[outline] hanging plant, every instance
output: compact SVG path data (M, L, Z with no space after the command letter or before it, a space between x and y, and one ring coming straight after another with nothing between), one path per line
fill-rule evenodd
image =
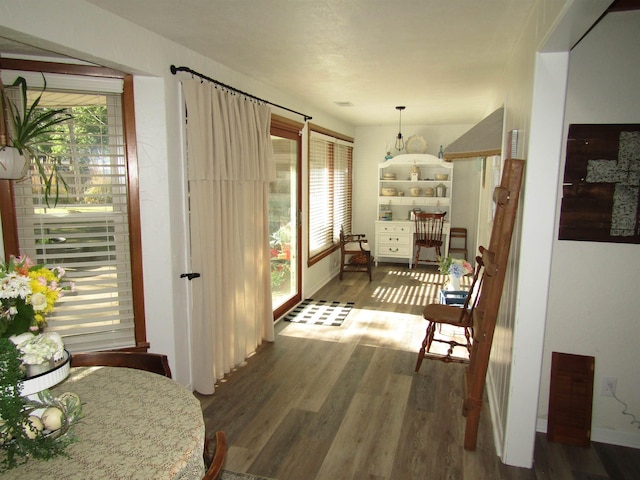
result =
M47 109L40 107L42 96L46 89L46 80L43 74L44 85L40 93L31 104L28 104L28 86L25 78L19 76L11 86L19 89L19 101L17 105L9 96L3 87L1 94L3 112L6 116L7 137L4 141L7 147L16 148L21 155L33 158L39 175L44 185L44 195L45 201L49 206L49 199L53 194L54 200L54 206L57 205L61 185L67 187L66 182L58 170L59 164L54 161L47 162L47 156L38 151L36 147L43 137L57 131L56 126L71 119L72 115L64 109Z

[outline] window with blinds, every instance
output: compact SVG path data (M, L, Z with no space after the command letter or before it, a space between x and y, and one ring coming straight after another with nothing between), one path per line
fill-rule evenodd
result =
M65 279L76 283L76 292L64 294L49 317L47 330L60 332L69 351L86 351L133 346L135 342L127 189L127 171L122 116L121 92L98 93L94 92L58 90L48 87L41 100L41 108L65 108L73 118L60 126L59 132L39 141L38 150L48 162L56 162L65 181L56 206L49 206L44 201L42 182L32 166L31 175L25 181L15 182L14 193L20 250L39 264L63 267L66 272ZM122 80L112 80L119 83L122 92Z
M352 166L353 144L315 131L311 131L309 145L309 263L323 257L325 253L332 251L338 243L340 230L342 226L345 232L351 232L352 194Z

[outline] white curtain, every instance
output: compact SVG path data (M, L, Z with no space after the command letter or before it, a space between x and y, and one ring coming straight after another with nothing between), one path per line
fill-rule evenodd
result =
M239 95L235 95L198 80L182 81L187 109L187 131L192 264L192 271L201 273L201 277L192 281L193 302L192 352L194 389L203 394L214 394L214 384L234 367L242 363L264 341L274 341L270 275L268 207L269 182L275 179L275 167L270 132L270 108Z

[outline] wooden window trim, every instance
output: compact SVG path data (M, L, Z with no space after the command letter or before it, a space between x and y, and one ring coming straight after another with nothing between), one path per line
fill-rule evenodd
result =
M304 124L278 115L272 114L271 119L270 133L284 138L297 139L297 164L298 178L297 182L301 184L302 174L302 145L301 136L304 128ZM302 255L297 255L297 281L296 294L278 308L273 311L274 321L281 317L288 311L292 309L301 300L302 284ZM297 216L298 222L296 226L296 231L298 242L298 248L301 253L302 233L302 189L301 186L297 188L296 199L298 209Z
M136 348L146 350L149 346L146 336L142 255L141 224L139 194L139 179L136 137L134 96L132 75L103 67L47 62L0 58L0 69L30 71L109 78L123 78L122 100L124 133L126 148L128 179L128 209L132 277L136 279L132 286ZM12 180L0 180L0 211L5 257L20 255Z
M308 147L307 156L307 164L309 164L310 149L312 132L318 133L354 144L354 138L326 128L312 123L308 123L307 142ZM310 267L329 256L340 248L339 244L336 244L314 255L307 260L307 266ZM349 181L351 184L351 188L353 188L351 173L350 171ZM307 183L311 182L309 176L310 172L308 173ZM310 214L308 210L307 215L308 220L310 215ZM309 209L310 202L308 202L307 208ZM307 228L310 232L310 227Z

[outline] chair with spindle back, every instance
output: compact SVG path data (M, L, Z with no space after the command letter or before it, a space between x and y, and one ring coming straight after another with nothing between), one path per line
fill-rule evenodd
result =
M216 431L214 442L210 438L205 439L204 459L207 470L203 480L215 480L219 477L226 455L227 450L226 437L225 433L221 431ZM210 451L213 447L213 452Z
M443 244L442 238L443 233L445 213L415 213L415 249L416 251L414 265L414 270L417 266L419 261L433 264L438 262L437 257L441 257L441 248ZM435 248L436 260L420 260L420 254L421 248Z
M473 336L473 314L480 297L482 282L482 272L484 265L482 257L477 255L473 279L469 292L462 307L454 305L433 303L426 306L423 311L423 317L428 322L425 337L422 343L415 369L417 374L424 358L437 359L446 362L468 363L467 359L453 357L453 351L455 347L465 347L470 356L472 348L471 340ZM462 328L465 336L466 342L462 344L451 338L435 337L437 327L444 324ZM433 342L449 344L447 353L442 355L429 352Z

